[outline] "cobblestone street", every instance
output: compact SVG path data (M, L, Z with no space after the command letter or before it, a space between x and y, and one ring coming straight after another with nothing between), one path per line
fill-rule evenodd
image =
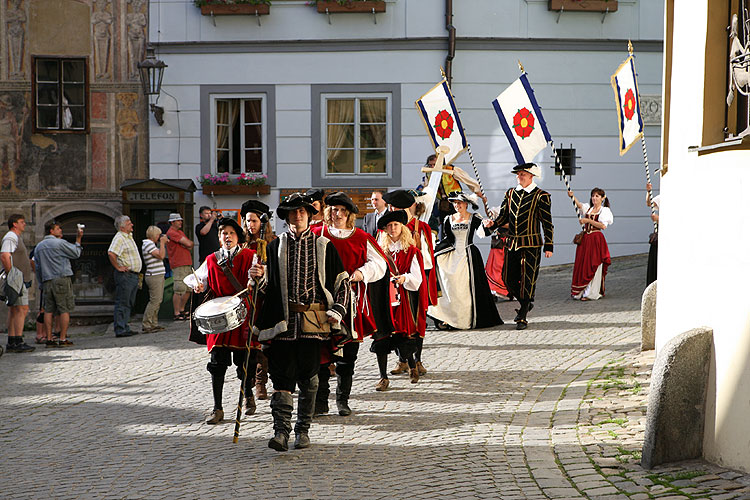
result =
M278 453L266 447L272 432L269 402L259 401L257 414L243 419L239 443L231 443L238 386L232 369L228 370L223 404L229 420L215 427L203 423L212 406L206 349L187 342L186 323L165 323L167 331L121 339L105 333L106 325L72 328L74 346L64 349L39 348L32 354L7 353L0 358L0 441L5 472L0 498L296 498L388 499L393 498L578 498L615 499L750 498L750 477L698 461L645 471L639 465L653 352L640 353L640 300L645 281L645 256L614 259L607 278L606 298L593 303L568 299L572 265L541 270L536 302L527 331L514 330L515 301L498 305L506 325L494 330L447 332L427 331L424 360L429 373L413 386L406 376L392 376L388 392L374 392L378 378L375 360L367 341L360 351L351 402L354 415L342 418L334 412L314 420L310 433L312 448ZM33 342L33 333L26 332L26 342Z

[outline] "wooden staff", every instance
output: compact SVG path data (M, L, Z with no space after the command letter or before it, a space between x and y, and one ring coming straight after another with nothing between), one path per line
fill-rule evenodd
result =
M248 337L246 345L246 354L243 366L243 377L240 389L236 415L233 439L233 443L237 443L239 438L240 424L242 409L242 405L245 398L245 388L248 372L248 366L250 355L250 350L251 342L255 320L259 283L260 279L254 278L255 283L251 297L249 314L251 314L249 321ZM268 219L267 215L265 213L260 217L261 225L259 237L256 240L256 255L258 258L258 263L263 264L266 260L266 252L265 229ZM239 293L237 295L247 291L247 288Z

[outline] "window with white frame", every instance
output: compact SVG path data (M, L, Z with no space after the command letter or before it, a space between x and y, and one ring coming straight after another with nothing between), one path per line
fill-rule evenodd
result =
M324 167L324 177L355 176L389 176L392 168L391 161L392 137L391 102L391 94L321 94L321 163Z
M228 173L232 175L239 175L245 173L265 173L267 169L266 146L267 142L266 123L266 100L264 95L212 95L212 151L211 168L213 173Z

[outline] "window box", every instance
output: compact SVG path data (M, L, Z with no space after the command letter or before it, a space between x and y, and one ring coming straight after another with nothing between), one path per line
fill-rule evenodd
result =
M232 4L216 3L208 3L200 6L202 16L203 15L268 15L270 12L270 5L266 4L249 4L245 3L241 4L236 3Z
M262 185L258 186L246 185L203 185L202 190L203 194L208 195L212 194L217 195L266 195L270 193L270 185Z
M346 1L348 2L340 3L335 0L330 1L320 1L316 2L316 5L318 13L372 13L373 11L376 13L381 13L386 11L386 4L384 0Z
M578 11L601 12L616 12L618 8L618 4L617 0L549 0L548 9L550 11Z

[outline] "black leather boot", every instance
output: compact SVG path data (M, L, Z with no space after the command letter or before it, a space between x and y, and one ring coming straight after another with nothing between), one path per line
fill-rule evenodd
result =
M298 381L299 393L297 405L297 420L294 427L295 435L294 447L298 449L310 447L310 442L308 434L312 420L318 389L318 376L316 375L305 381Z
M271 398L270 403L273 419L274 437L268 441L268 447L278 451L287 451L289 435L291 430L291 418L293 407L293 399L291 394L286 392L274 392Z
M352 386L353 379L353 375L348 373L337 375L337 381L336 400L339 416L349 416L352 412L348 404L348 402Z

